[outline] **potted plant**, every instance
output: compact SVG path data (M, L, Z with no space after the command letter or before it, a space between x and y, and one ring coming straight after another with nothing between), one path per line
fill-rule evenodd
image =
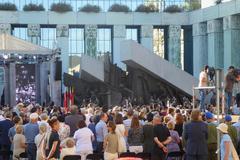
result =
M92 5L88 4L86 5L81 8L79 8L79 12L83 12L92 13L90 12L94 13L98 13L102 10L101 9L99 6L95 5Z
M31 4L26 4L23 8L24 11L45 11L45 9L42 4L36 5L38 4L29 3Z
M183 8L182 8L177 5L171 5L167 7L164 9L164 12L172 13L181 12L183 11Z
M51 6L51 11L62 13L69 12L69 11L73 11L72 6L70 4L62 3L53 3Z
M110 12L125 12L128 13L126 12L131 12L131 11L128 6L119 4L114 4L107 10Z
M136 8L135 12L143 12L147 13L154 12L159 12L159 10L156 6L152 4L148 5L140 4L142 5L140 5Z
M11 3L0 3L0 10L9 11L17 11L17 8L15 4Z

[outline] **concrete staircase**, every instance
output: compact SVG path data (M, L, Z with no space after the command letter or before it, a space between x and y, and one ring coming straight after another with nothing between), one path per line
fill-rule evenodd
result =
M152 76L170 85L175 88L175 87L183 92L188 95L192 95L192 90L193 84L195 87L198 83L198 80L191 75L184 71L178 68L173 64L169 62L150 52L150 51L134 41L131 40L121 41L121 53L120 55L121 61L132 68L142 70L146 72Z

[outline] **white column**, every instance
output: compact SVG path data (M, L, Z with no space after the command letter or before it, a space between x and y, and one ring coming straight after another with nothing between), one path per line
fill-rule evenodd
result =
M10 99L9 103L10 107L14 107L16 104L16 64L14 63L10 63L9 66L9 94L10 96L9 101Z
M240 28L240 16L234 15L234 16L223 17L224 38L224 70L226 71L229 66L232 65L238 68L240 68Z
M193 24L193 66L193 73L196 78L198 78L200 72L204 66L205 65L207 65L208 61L208 51L207 34L207 23L196 23L198 24Z
M223 68L224 64L223 66L223 24L222 20L212 20L207 22L208 43L208 65L212 67L219 68Z
M115 65L116 63L118 67L120 67L125 70L126 69L126 65L125 64L121 62L120 55L120 45L121 41L125 40L126 38L126 27L123 25L114 25L113 38L113 62Z
M28 38L29 42L34 43L32 44L40 45L40 37L41 33L40 26L39 24L28 24Z
M176 67L181 68L182 68L181 63L181 26L179 25L170 25L168 28L168 58L169 62L173 63Z
M97 25L86 25L85 28L85 54L92 57L97 57Z
M68 73L69 65L69 29L68 25L57 25L56 31L57 41L57 45L59 49L60 47L61 51L62 68L62 74L64 73Z
M9 24L0 24L0 34L11 34L11 25Z
M151 52L153 52L153 26L151 25L144 25L142 26L141 27L141 44Z

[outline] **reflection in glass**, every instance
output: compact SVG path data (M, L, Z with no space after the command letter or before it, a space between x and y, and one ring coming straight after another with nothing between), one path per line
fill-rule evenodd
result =
M165 55L164 51L165 53L164 46L164 29L160 28L154 28L153 31L153 49L154 53L161 57L161 58L165 58L164 55Z

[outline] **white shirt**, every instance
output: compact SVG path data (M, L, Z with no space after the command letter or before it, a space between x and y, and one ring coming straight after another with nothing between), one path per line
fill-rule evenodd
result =
M85 151L91 151L93 150L92 145L92 141L91 137L94 135L90 129L86 127L79 129L74 133L74 140L75 138L77 142L76 143L76 151L77 153Z
M74 147L70 148L63 148L60 155L60 160L63 160L64 157L68 155L76 155L75 151L76 153L76 148Z
M207 81L208 78L207 73L206 73L203 71L202 70L199 76L199 85L197 86L202 87L207 87L208 86ZM202 82L202 79L206 79L206 82Z

